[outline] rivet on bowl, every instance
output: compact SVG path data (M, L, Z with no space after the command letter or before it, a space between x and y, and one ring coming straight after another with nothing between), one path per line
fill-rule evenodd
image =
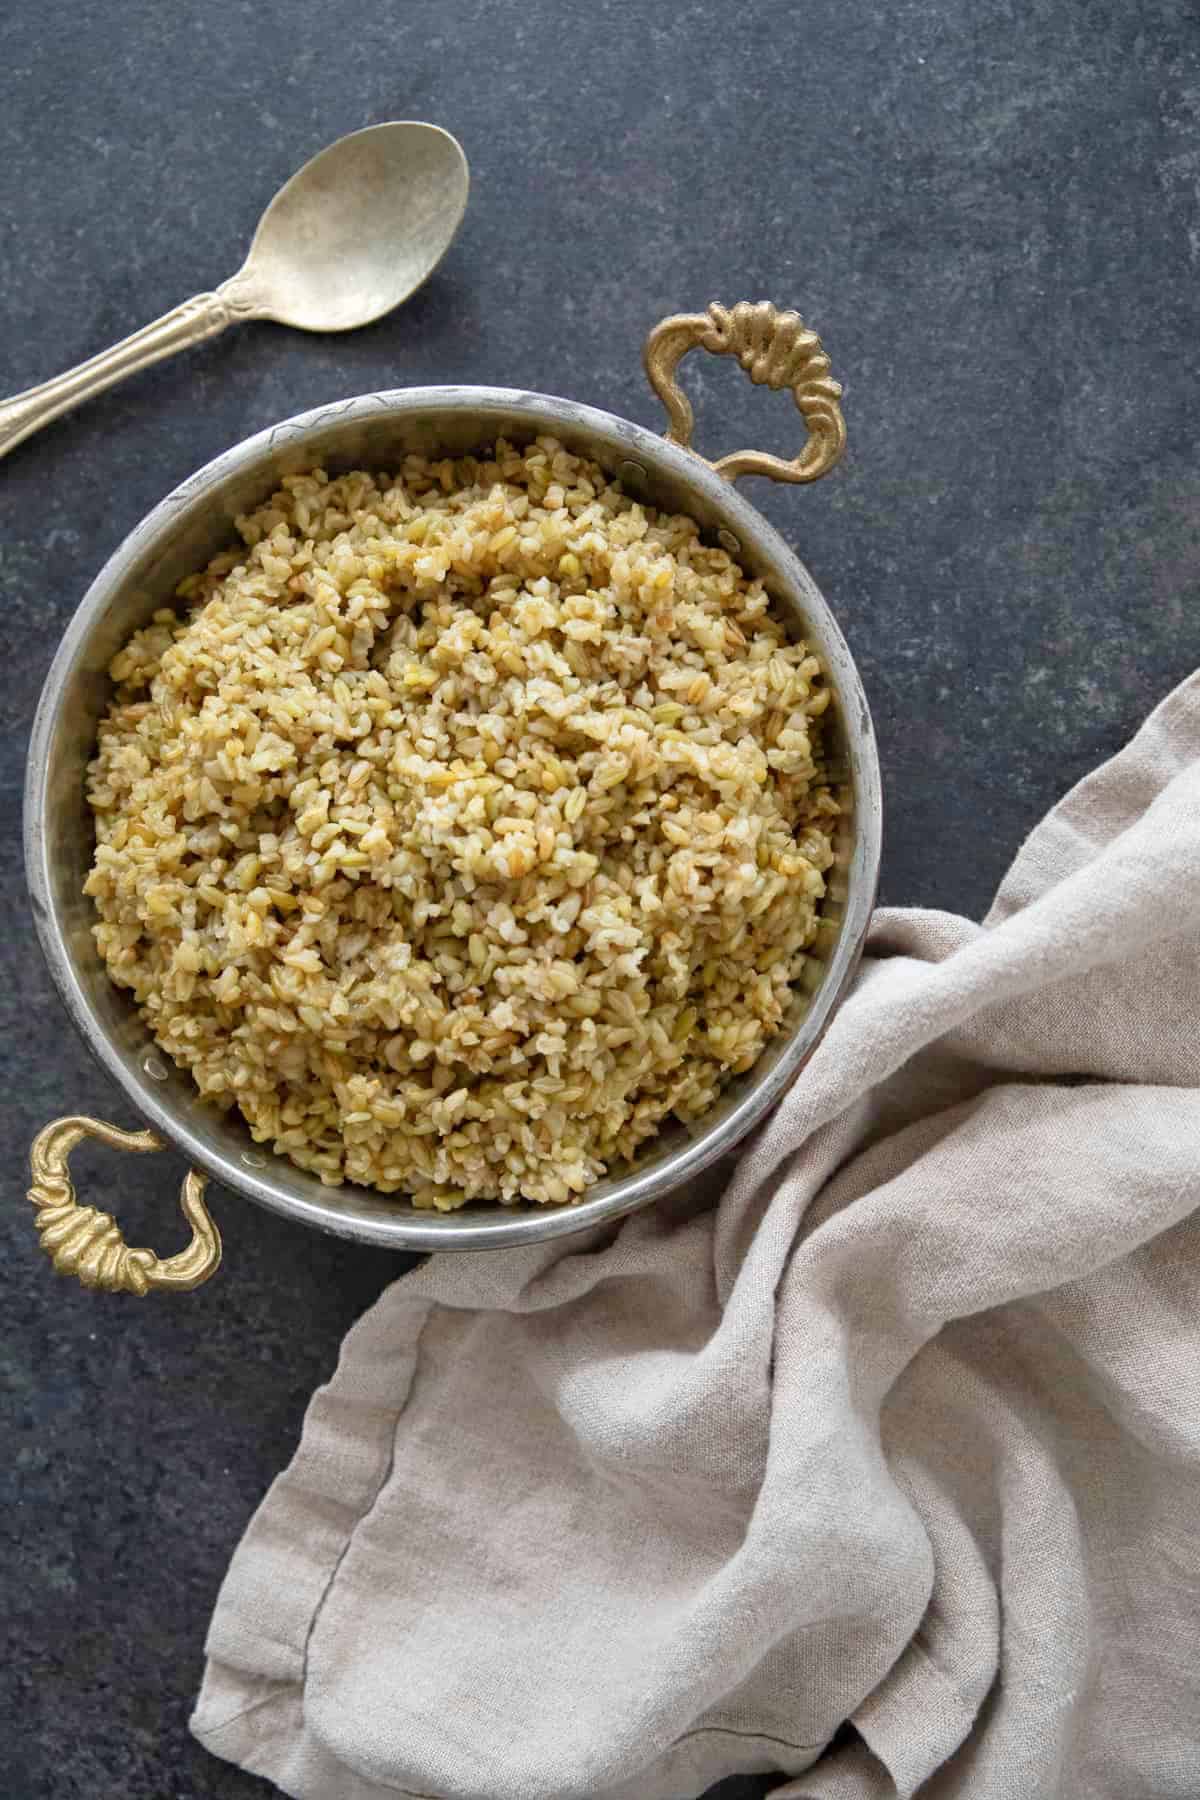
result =
M143 1068L147 1076L157 1082L165 1082L168 1078L168 1071L166 1067L158 1057L149 1053L143 1060Z
M726 551L733 555L739 554L741 548L741 542L732 532L725 528L721 528L717 534L719 542Z

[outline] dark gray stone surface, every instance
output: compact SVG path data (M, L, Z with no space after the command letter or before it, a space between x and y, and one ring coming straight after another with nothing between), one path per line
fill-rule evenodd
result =
M33 1246L21 1165L34 1130L64 1109L129 1117L68 1032L40 963L25 909L17 840L24 750L36 694L61 630L99 563L164 491L234 440L291 413L347 393L406 383L482 381L569 393L651 424L657 410L638 369L642 335L666 311L761 294L797 305L819 326L845 384L852 450L845 468L814 490L755 490L755 499L801 550L843 621L876 708L889 804L883 898L979 912L1022 836L1064 787L1120 745L1155 701L1200 661L1200 478L1196 473L1200 179L1200 21L1183 0L1065 6L1062 0L842 0L502 5L479 0L337 7L306 0L201 0L193 6L86 0L60 10L12 0L0 10L0 392L38 381L233 271L263 202L302 159L346 130L391 117L430 117L459 134L473 163L474 195L460 240L430 286L398 314L353 337L308 338L265 326L243 329L132 381L26 444L0 467L0 792L3 800L0 1073L6 1120L5 1295L0 1345L0 1793L8 1800L248 1800L268 1790L194 1747L185 1730L207 1619L227 1557L265 1486L290 1455L307 1396L332 1367L342 1333L402 1265L375 1251L328 1243L219 1194L228 1265L219 1280L187 1300L99 1300L53 1281ZM130 1163L82 1157L86 1197L118 1210L131 1239L169 1247L179 1169L168 1157ZM713 363L693 373L706 445L783 444L794 433L786 405ZM758 1784L734 1782L724 1800L748 1800Z

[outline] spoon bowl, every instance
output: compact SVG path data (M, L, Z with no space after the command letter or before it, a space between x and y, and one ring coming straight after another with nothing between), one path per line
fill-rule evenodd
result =
M436 268L454 238L466 207L469 189L468 163L459 142L441 127L419 122L393 122L362 130L342 138L313 157L278 192L262 216L244 266L218 291L235 307L306 331L343 332L374 321L408 298Z

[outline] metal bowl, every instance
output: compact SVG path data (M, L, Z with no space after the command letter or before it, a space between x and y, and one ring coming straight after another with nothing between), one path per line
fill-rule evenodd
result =
M218 1264L221 1241L200 1197L206 1175L269 1209L327 1232L400 1251L471 1250L526 1244L614 1220L688 1182L743 1138L794 1081L826 1028L855 971L873 903L880 851L881 805L878 761L867 701L844 639L811 577L779 535L734 487L731 477L750 472L807 482L835 462L844 441L837 387L818 341L793 314L744 305L665 321L646 342L646 368L672 419L666 440L622 418L565 399L498 388L441 387L373 393L306 413L258 434L211 462L165 498L119 547L89 589L68 628L45 683L32 734L26 786L25 848L31 904L46 961L74 1025L150 1130L130 1134L81 1117L48 1126L34 1145L32 1198L42 1241L58 1268L93 1286L130 1291L198 1285ZM638 1156L568 1207L473 1205L442 1215L354 1186L331 1188L255 1143L238 1117L217 1112L158 1050L127 995L112 983L93 943L91 903L81 893L95 841L83 780L111 690L105 669L131 633L234 537L234 519L263 501L285 475L319 465L330 470L394 466L408 452L462 455L502 436L520 444L544 432L616 475L627 490L665 510L689 514L768 587L775 607L819 654L834 691L830 746L844 806L822 924L788 1023L748 1074L734 1080L702 1122L665 1128ZM76 1202L65 1159L84 1134L136 1151L173 1144L193 1165L182 1200L195 1234L188 1250L170 1260L126 1247L113 1220ZM675 363L696 345L737 355L753 379L792 390L809 430L804 448L793 463L748 450L713 466L688 447L692 412L674 380Z

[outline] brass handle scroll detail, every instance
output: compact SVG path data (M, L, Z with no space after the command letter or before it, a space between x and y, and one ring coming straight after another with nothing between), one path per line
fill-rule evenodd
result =
M830 376L830 362L818 337L794 311L780 311L769 302L741 302L729 309L714 302L705 313L670 316L655 327L646 340L643 357L647 377L663 404L670 421L667 439L691 450L694 410L676 380L677 365L688 351L695 348L735 356L752 381L776 389L790 389L807 428L807 440L795 458L785 459L762 451L742 450L722 457L710 465L732 482L742 475L756 474L791 483L809 482L823 475L839 460L845 448L846 428L840 405L841 385Z
M69 1155L85 1137L91 1137L113 1149L143 1153L162 1149L161 1141L150 1131L127 1132L97 1119L70 1115L46 1126L35 1139L30 1152L32 1184L27 1194L35 1209L38 1237L58 1274L75 1276L85 1288L142 1295L151 1290L188 1291L200 1285L216 1272L222 1253L220 1234L202 1199L207 1179L193 1169L185 1177L180 1198L182 1210L192 1229L192 1240L182 1252L162 1260L152 1250L127 1246L119 1226L109 1214L78 1203L68 1167Z

